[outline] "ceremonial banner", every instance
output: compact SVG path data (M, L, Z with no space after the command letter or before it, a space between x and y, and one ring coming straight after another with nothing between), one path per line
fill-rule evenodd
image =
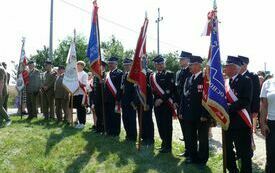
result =
M90 37L88 45L87 52L86 56L89 57L90 62L91 66L91 71L93 71L95 75L99 77L101 80L102 76L101 64L100 49L100 41L99 36L98 17L98 7L96 1L94 1L93 4L94 6L92 20L92 24L91 28Z
M141 31L138 39L137 46L135 52L133 63L132 67L127 78L127 80L133 83L135 83L136 87L136 90L140 100L145 110L147 107L146 95L147 93L147 87L146 68L146 61L144 57L146 56L146 37L148 22L149 22L147 18L146 17L143 26L141 27Z
M29 76L28 72L26 68L27 64L27 58L26 58L24 46L25 46L25 39L22 40L22 45L20 57L18 69L18 74L16 82L16 87L18 91L21 91L27 84L28 86L29 80Z
M203 94L203 98L202 103L203 105L217 122L219 122L224 130L227 130L229 126L229 120L230 122L229 116L227 112L228 108L227 104L225 88L225 85L222 72L220 56L220 52L218 36L218 22L217 17L215 13L215 11L213 11L212 20L211 18L212 23L211 36L211 41L210 50L211 48L209 63L210 61L209 73L211 74L208 76L206 75L204 76L209 78L209 81L205 80L204 87L209 92L204 92Z
M66 89L72 94L76 92L79 87L78 77L77 72L76 66L77 62L76 53L75 44L73 41L70 46L70 47L67 58L66 62L66 66L63 80L63 84Z

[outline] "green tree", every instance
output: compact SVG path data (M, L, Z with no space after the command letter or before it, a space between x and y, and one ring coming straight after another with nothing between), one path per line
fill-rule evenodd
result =
M118 68L121 69L122 69L122 64L124 56L124 48L121 42L114 37L116 36L112 36L111 40L104 42L101 43L101 49L103 50L103 54L105 58L105 62L106 61L111 57L114 56L118 58Z
M65 40L60 41L60 42L57 48L54 52L54 57L55 57L53 62L54 66L63 65L65 65L66 61L70 46L73 40L73 37L69 36L64 39ZM81 60L85 62L87 64L85 68L85 70L89 71L89 60L86 56L87 45L87 41L85 37L82 35L76 35L75 43L76 47L76 52L77 60Z
M35 55L31 55L30 58L30 60L34 60L32 61L36 62L36 67L40 70L44 69L43 68L44 63L47 59L49 56L49 48L45 46L42 46L44 47L40 50L37 50Z

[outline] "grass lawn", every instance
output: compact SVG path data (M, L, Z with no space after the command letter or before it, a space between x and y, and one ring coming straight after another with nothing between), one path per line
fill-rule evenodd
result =
M0 173L38 173L42 172L49 173L91 173L95 172L118 173L129 173L134 172L147 173L145 172L154 173L162 172L165 173L175 173L179 172L188 173L222 173L222 155L212 154L205 168L199 168L194 165L189 165L184 163L184 159L174 156L184 150L180 143L173 143L173 154L159 154L153 147L149 148L143 147L140 152L137 151L134 143L124 141L124 131L119 138L107 137L93 133L87 127L83 130L79 130L69 127L58 125L53 122L47 125L43 125L43 119L34 120L30 123L20 119L19 117L13 117L13 123L10 127L0 128ZM254 172L264 172L254 165ZM159 146L161 140L157 139L155 146Z

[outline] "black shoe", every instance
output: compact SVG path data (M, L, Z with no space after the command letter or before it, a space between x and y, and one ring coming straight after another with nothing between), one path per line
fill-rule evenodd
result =
M158 151L161 153L171 153L171 148L164 148Z

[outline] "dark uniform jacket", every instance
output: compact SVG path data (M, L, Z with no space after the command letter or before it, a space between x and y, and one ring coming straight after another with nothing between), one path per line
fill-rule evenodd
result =
M230 123L229 128L234 129L245 128L249 128L245 123L238 113L237 111L239 111L243 109L246 109L250 114L250 106L252 94L252 85L251 81L248 77L238 74L236 78L231 82L230 83L230 87L238 99L238 101L234 102L230 105L229 106L229 111Z
M56 72L52 71L50 72L45 72L44 77L43 86L47 86L48 87L46 91L43 92L45 92L49 95L54 95L54 85L56 77Z
M162 99L163 101L162 105L163 104L167 104L165 103L169 98L174 99L175 99L176 90L174 77L174 73L171 72L166 70L161 71L163 72L157 72L156 75L156 81L161 88L163 89L164 93L162 96L158 95L158 93L154 91L153 90L154 98L154 102L158 99Z
M7 75L6 70L2 67L0 65L0 80L3 81L3 86L2 95L4 99L5 97L8 93L8 91L7 87L8 89L7 84Z
M249 77L251 79L252 85L252 93L251 108L250 106L251 113L258 113L260 108L260 85L258 75L248 71L245 71L247 72L243 75Z
M181 115L182 115L184 120L191 121L201 120L199 119L202 117L209 118L209 114L208 113L202 105L203 82L204 81L203 77L203 73L200 73L194 80L193 77L195 75L193 75L187 78L185 82L183 91L181 99L180 110Z
M105 85L104 94L105 94L104 101L107 103L115 103L116 101L120 101L121 99L121 85L123 73L121 70L117 69L114 70L109 74L113 84L117 91L116 97L115 99L108 87L106 83ZM107 82L107 79L106 80Z
M29 82L27 86L27 92L30 93L38 93L41 86L41 82L40 73L38 69L34 68L33 70L29 72Z
M182 94L184 85L186 78L190 77L192 75L189 69L189 67L188 67L184 69L182 69L177 71L176 76L176 83L177 91L179 98L177 99L180 99ZM180 103L180 100L176 101L179 103Z
M62 76L58 76L55 82L55 98L62 99L68 99L69 101L69 93L65 88L63 85L63 82L64 74L60 75Z
M124 105L128 105L132 104L137 105L137 100L138 98L134 84L128 81L127 79L128 73L124 73L123 77L122 86L121 84L122 93L121 104Z

